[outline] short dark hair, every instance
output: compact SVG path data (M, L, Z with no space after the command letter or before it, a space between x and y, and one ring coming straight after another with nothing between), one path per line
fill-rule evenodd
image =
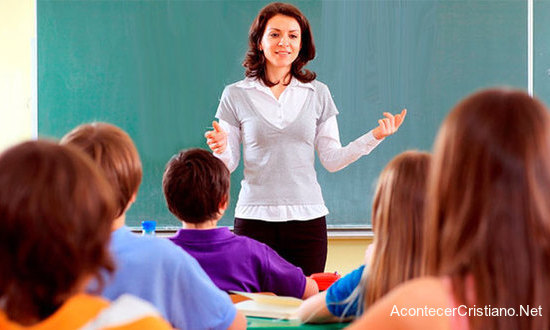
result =
M76 292L77 287L90 275L96 277L101 287L102 281L101 270L114 271L114 263L109 253L108 246L111 230L111 220L116 209L113 191L101 172L88 156L76 149L45 141L31 141L14 146L0 155L0 266L0 295L3 301L2 308L8 318L16 322L32 319L44 319L55 312L63 302Z
M125 131L118 127L111 124L100 122L96 122L80 125L64 136L61 141L61 144L71 145L87 153L99 166L103 171L108 180L112 185L117 196L118 206L117 214L115 218L123 214L126 209L131 198L137 192L142 179L142 166L138 152L131 138Z
M163 189L168 208L179 220L190 223L199 223L213 219L218 216L220 205L228 201L230 186L230 175L229 171L223 162L208 151L201 149L190 149L182 151L173 157L167 164L163 177Z
M246 68L245 76L253 78L256 77L262 80L266 86L273 86L277 83L269 81L266 75L266 59L264 54L260 50L260 45L267 23L273 16L280 15L287 16L296 19L301 28L301 47L298 56L291 66L291 74L300 81L304 83L310 82L316 78L316 74L309 70L303 68L307 63L315 57L315 45L309 23L307 19L298 8L290 4L278 2L273 2L261 9L251 26L249 32L249 47L242 65Z

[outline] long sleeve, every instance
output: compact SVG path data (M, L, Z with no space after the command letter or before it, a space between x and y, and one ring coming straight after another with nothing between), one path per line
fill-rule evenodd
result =
M341 145L338 126L336 116L332 116L318 126L315 141L315 145L322 165L330 172L335 172L341 170L361 157L370 153L382 140L377 140L370 131L344 147Z
M219 123L222 128L227 134L227 146L225 151L221 154L214 153L214 155L224 162L231 173L236 169L239 164L240 157L240 153L241 133L239 128L232 125L220 119Z

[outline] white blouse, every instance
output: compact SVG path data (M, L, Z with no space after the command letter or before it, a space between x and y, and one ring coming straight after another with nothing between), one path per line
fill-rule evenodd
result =
M261 80L246 78L235 85L248 90L248 94L258 112L267 120L278 128L283 128L292 123L300 111L306 99L308 88L313 88L311 83L302 83L294 77L277 100L269 88L264 85ZM315 148L322 165L330 172L335 172L344 168L361 157L370 153L383 140L377 140L370 131L344 147L341 144L336 116L332 116L317 126L315 140ZM311 220L328 214L328 210L324 204L303 205L237 205L235 212L235 217L247 219L258 219L268 221L306 220ZM228 146L222 154L214 154L223 161L232 173L239 164L240 156L241 132L239 128L232 125L220 119L219 123L228 135Z

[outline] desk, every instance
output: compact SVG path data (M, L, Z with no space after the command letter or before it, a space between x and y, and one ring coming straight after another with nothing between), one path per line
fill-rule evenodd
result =
M301 324L299 320L284 320L264 318L255 317L251 317L247 316L247 329L304 329L308 330L333 329L342 329L350 324L348 323L339 323L317 324Z

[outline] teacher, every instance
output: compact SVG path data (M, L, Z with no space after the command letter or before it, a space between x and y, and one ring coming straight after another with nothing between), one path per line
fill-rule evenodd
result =
M323 166L330 172L338 171L370 152L387 136L395 133L405 118L406 110L396 115L385 112L384 117L378 121L379 126L344 147L341 146L336 116L338 112L327 86L316 79L316 73L303 68L315 55L315 47L308 20L295 6L283 3L271 3L262 9L250 27L249 36L249 47L243 63L246 78L225 88L216 114L219 122L213 122L214 129L205 133L207 143L217 157L225 163L232 173L237 166L240 158L240 143L243 148L244 176L235 212L234 233L247 236L269 245L284 258L302 269L306 275L324 271L327 253L327 232L325 216L328 214L317 179L314 165L315 149Z

